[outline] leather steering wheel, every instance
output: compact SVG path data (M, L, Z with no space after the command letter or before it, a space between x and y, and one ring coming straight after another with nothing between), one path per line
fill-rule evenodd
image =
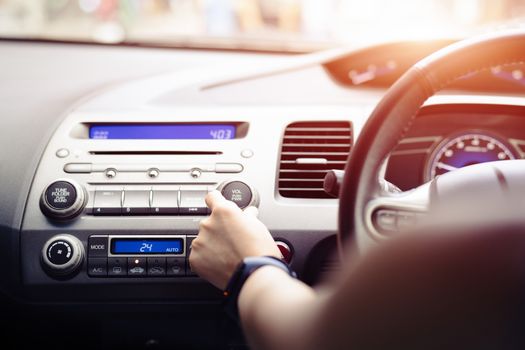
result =
M525 177L525 160L504 161L475 165L448 173L414 190L398 193L389 190L380 177L381 168L391 151L395 148L412 124L419 110L427 99L460 77L499 65L519 63L525 61L525 31L485 36L458 42L427 57L408 70L389 90L372 113L362 130L347 162L340 194L339 223L339 248L350 242L357 244L358 250L363 250L369 244L385 237L374 228L375 216L382 208L416 215L429 210L430 204L438 197L442 198L453 194L469 196L482 186L488 186L495 191L509 191L509 184L520 187L524 194L525 185L521 179Z

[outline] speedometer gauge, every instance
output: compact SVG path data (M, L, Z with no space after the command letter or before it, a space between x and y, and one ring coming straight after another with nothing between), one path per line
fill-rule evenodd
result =
M426 164L425 171L425 180L428 181L439 175L467 166L492 161L516 159L516 157L507 145L501 140L484 132L467 132L448 138L442 141L431 154Z

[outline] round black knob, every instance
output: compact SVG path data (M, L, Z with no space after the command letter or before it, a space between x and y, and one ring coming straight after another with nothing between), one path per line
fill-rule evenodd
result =
M231 201L237 204L239 208L243 209L249 206L258 206L259 200L256 191L242 181L233 181L224 183L220 187L219 185L219 190L226 199Z
M84 249L82 243L75 237L71 235L64 234L53 237L45 243L42 252L42 263L47 273L53 277L66 277L76 273L82 264L84 255Z
M47 186L42 195L40 203L42 212L47 216L53 219L69 219L79 214L83 209L86 203L86 195L84 189L74 181L65 179L61 179L55 181Z

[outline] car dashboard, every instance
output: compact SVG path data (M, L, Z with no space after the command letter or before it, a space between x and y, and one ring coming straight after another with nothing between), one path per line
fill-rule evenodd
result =
M7 270L0 286L6 302L29 310L34 323L42 316L32 308L55 312L66 308L78 311L82 322L106 329L114 313L114 322L126 325L130 338L141 333L141 342L155 336L154 330L124 321L128 319L154 319L164 327L172 321L190 334L210 320L214 330L207 341L232 343L220 310L221 292L194 274L188 262L192 239L198 234L200 220L210 214L203 200L207 192L217 189L240 206L257 205L260 217L302 280L315 286L341 268L336 252L338 200L324 193L323 180L327 170L341 170L371 111L394 80L411 64L447 43L411 44L412 51L400 51L390 45L359 50L337 50L302 56L258 55L253 54L3 41L0 45L7 54L0 57L2 76L1 163L0 261ZM411 190L445 171L483 161L524 157L525 150L524 101L521 90L522 79L501 79L501 69L470 84L466 80L429 100L385 164L384 177L402 190ZM502 86L498 93L494 91L494 80ZM98 314L106 312L107 321L100 321ZM118 339L117 334L104 334L108 339ZM177 338L174 344L185 344L185 339Z

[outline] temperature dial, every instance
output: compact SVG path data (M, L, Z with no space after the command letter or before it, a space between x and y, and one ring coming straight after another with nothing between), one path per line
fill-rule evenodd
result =
M70 276L77 272L82 264L84 257L84 249L82 243L74 236L66 234L62 234L53 237L45 243L42 252L42 263L46 271L50 276L58 278Z
M59 179L48 185L41 195L40 206L43 213L48 217L52 219L64 220L73 218L81 212L85 206L87 196L84 189L80 185L73 181L68 179Z
M258 206L259 202L259 198L257 192L251 187L241 181L229 181L231 182L226 182L220 185L218 189L226 199L231 201L238 205L241 210L249 206Z

